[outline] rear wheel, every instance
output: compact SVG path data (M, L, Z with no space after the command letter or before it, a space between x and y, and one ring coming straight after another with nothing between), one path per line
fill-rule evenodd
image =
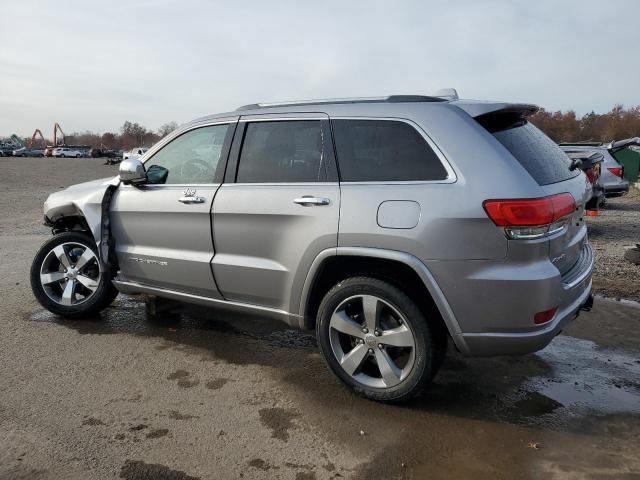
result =
M316 326L319 345L326 362L334 374L358 393L373 400L388 402L400 402L419 394L434 376L441 360L440 336L433 333L426 318L416 304L405 294L393 285L378 279L367 277L353 277L339 283L328 292L320 305Z
M80 154L76 154L75 158L76 156L76 158L80 158Z
M62 316L75 317L99 312L110 304L119 293L105 272L101 272L95 241L87 235L76 232L66 232L55 236L45 242L35 256L31 269L31 284L34 295L41 305L51 312Z

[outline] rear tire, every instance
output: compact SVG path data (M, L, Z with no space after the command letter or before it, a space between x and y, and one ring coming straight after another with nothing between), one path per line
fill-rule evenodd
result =
M113 285L107 272L100 272L97 247L94 240L88 235L78 232L66 232L54 236L45 242L36 254L31 267L30 277L32 290L39 303L46 309L55 314L67 317L76 317L98 313L109 305L118 296L118 291Z
M429 323L420 309L403 291L386 282L372 277L352 277L338 283L326 294L319 307L316 325L316 331L320 349L329 368L343 382L353 388L356 393L370 399L383 402L403 402L419 394L435 375L443 360L447 342L441 345L441 337Z

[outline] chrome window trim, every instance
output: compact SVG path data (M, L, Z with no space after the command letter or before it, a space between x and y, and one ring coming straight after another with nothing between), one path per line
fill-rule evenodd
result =
M339 182L335 181L330 182L272 182L252 183L248 182L238 183L222 183L221 186L285 186L296 186L300 187L305 186L322 186L333 185L338 186Z
M440 180L417 180L395 181L391 180L387 181L341 181L340 185L411 185L434 184L449 184L456 183L458 178L456 173L449 161L438 146L424 130L421 126L409 119L397 117L358 116L331 116L329 120L355 120L394 121L406 123L415 129L423 138L439 159L447 174L447 178ZM338 164L340 163L339 158L335 158ZM337 153L335 157L340 157Z
M238 123L248 123L265 122L288 121L317 121L328 120L328 117L277 117L279 118L273 117L268 118L241 118Z
M137 190L146 189L151 189L171 187L178 187L182 188L191 187L213 187L220 186L222 183L200 183L198 184L144 184L136 186L129 184L121 184L119 188L126 188L128 189L133 188Z

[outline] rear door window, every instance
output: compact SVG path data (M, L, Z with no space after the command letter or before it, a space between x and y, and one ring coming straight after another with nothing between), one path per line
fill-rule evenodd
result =
M240 155L236 182L241 183L294 183L323 182L326 178L326 174L323 159L323 146L321 130L321 122L317 120L304 120L286 121L264 121L248 123Z
M534 125L521 118L510 118L506 115L488 115L477 119L512 155L527 171L539 185L547 185L567 180L581 174L580 169L570 171L571 161L561 148Z

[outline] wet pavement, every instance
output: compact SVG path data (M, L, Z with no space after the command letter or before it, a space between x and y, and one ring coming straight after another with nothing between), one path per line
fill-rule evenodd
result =
M0 205L0 441L0 479L198 479L243 478L324 479L334 478L623 479L640 478L640 305L598 298L593 312L583 315L541 352L527 356L469 359L450 349L443 368L424 396L402 406L381 405L359 398L337 382L324 365L313 336L269 320L134 296L121 296L102 315L75 321L58 318L42 310L31 296L27 275L31 257L47 234L37 224L43 192L59 179L49 177L41 182L33 177L36 193L29 211L15 212L6 198ZM88 176L102 166L74 162L76 174ZM18 187L2 183L5 192Z

